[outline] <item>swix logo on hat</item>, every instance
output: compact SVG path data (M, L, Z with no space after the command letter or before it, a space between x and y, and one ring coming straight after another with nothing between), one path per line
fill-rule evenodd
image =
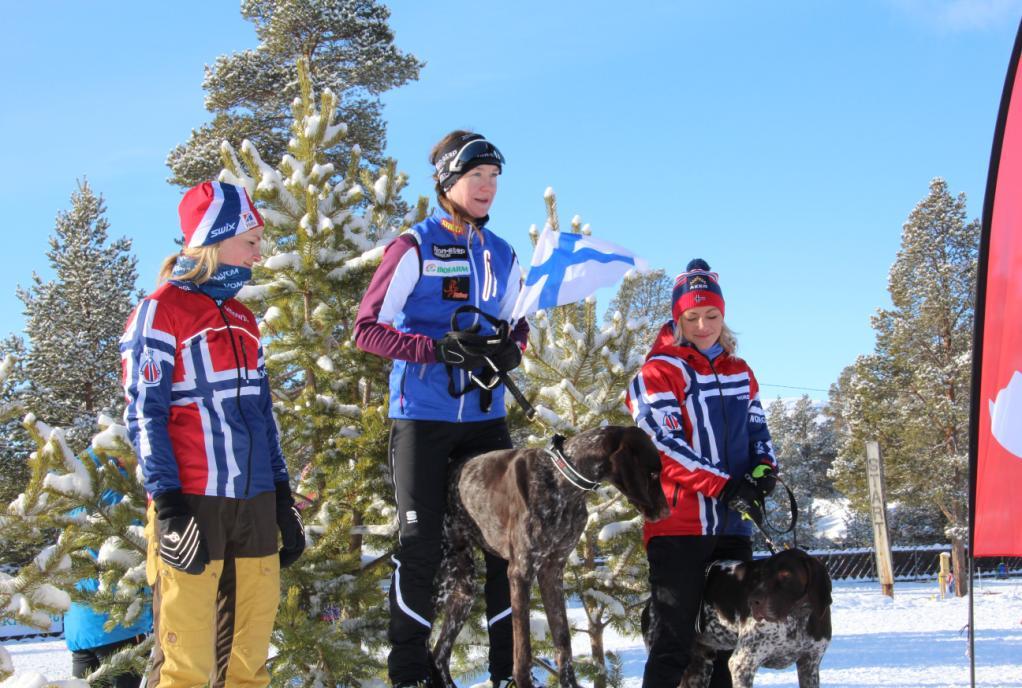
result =
M187 191L179 206L179 214L186 247L197 247L210 245L263 225L263 221L244 188L236 185L220 182L204 182Z

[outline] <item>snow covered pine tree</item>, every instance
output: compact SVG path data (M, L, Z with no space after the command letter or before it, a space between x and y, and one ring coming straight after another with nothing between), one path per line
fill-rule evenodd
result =
M244 0L241 4L241 15L253 24L260 43L257 48L217 57L212 66L207 66L203 85L206 109L213 114L213 120L192 131L189 141L170 152L166 161L172 172L172 182L187 187L212 178L218 172L220 143L225 140L236 146L246 139L258 147L265 159L278 160L287 150L291 102L300 96L300 87L294 77L297 61L304 57L317 89L330 89L335 95L340 119L348 124L348 135L334 141L324 152L333 159L347 159L357 146L372 166L381 163L385 137L379 94L417 79L422 64L412 55L403 54L394 44L387 7L372 0Z

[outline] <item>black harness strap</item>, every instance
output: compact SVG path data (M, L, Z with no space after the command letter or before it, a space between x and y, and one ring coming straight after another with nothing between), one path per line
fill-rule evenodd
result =
M449 379L448 392L453 397L458 398L475 389L480 389L480 408L484 413L490 410L492 403L492 390L503 383L525 412L527 418L531 420L535 415L536 411L507 373L499 370L489 357L481 352L481 356L491 370L482 369L479 373L472 371L465 371L468 377L468 382L460 391L456 389L454 378L454 369L451 365L445 364ZM475 335L478 328L478 321L464 330L458 327L458 316L463 313L473 313L488 321L496 333L485 338L488 345L496 345L510 340L510 326L508 322L497 318L474 306L465 304L456 309L452 315L450 327L455 336L459 333Z

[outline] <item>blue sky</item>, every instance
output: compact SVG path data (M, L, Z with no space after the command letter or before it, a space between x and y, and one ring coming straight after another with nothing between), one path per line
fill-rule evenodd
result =
M766 399L807 393L821 400L844 366L874 346L869 316L887 302L887 275L898 249L902 224L936 175L946 178L953 192L967 193L970 218L980 215L995 118L1022 0L900 0L753 2L430 2L388 2L397 46L426 62L420 80L384 96L389 153L412 179L405 198L432 194L426 153L450 128L475 128L496 143L508 159L490 226L513 243L526 263L531 253L527 229L545 220L544 189L554 187L564 224L577 214L599 236L631 248L673 276L694 256L704 257L721 275L729 323L739 334L740 350L756 371ZM209 117L203 108L202 69L218 55L257 45L253 27L241 19L237 3L180 1L172 3L18 3L6 9L0 40L0 59L8 66L0 128L9 133L0 151L5 248L0 254L0 337L24 326L15 286L29 284L33 269L47 275L45 253L53 222L83 174L106 199L112 235L134 239L142 288L152 287L160 260L176 249L178 189L167 184L166 153Z

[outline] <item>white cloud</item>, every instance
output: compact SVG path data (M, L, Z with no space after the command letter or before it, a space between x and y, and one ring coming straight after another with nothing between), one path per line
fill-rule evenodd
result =
M957 32L999 28L1007 24L1017 27L1022 11L1022 0L892 0L893 5L916 19L926 22L946 31Z

